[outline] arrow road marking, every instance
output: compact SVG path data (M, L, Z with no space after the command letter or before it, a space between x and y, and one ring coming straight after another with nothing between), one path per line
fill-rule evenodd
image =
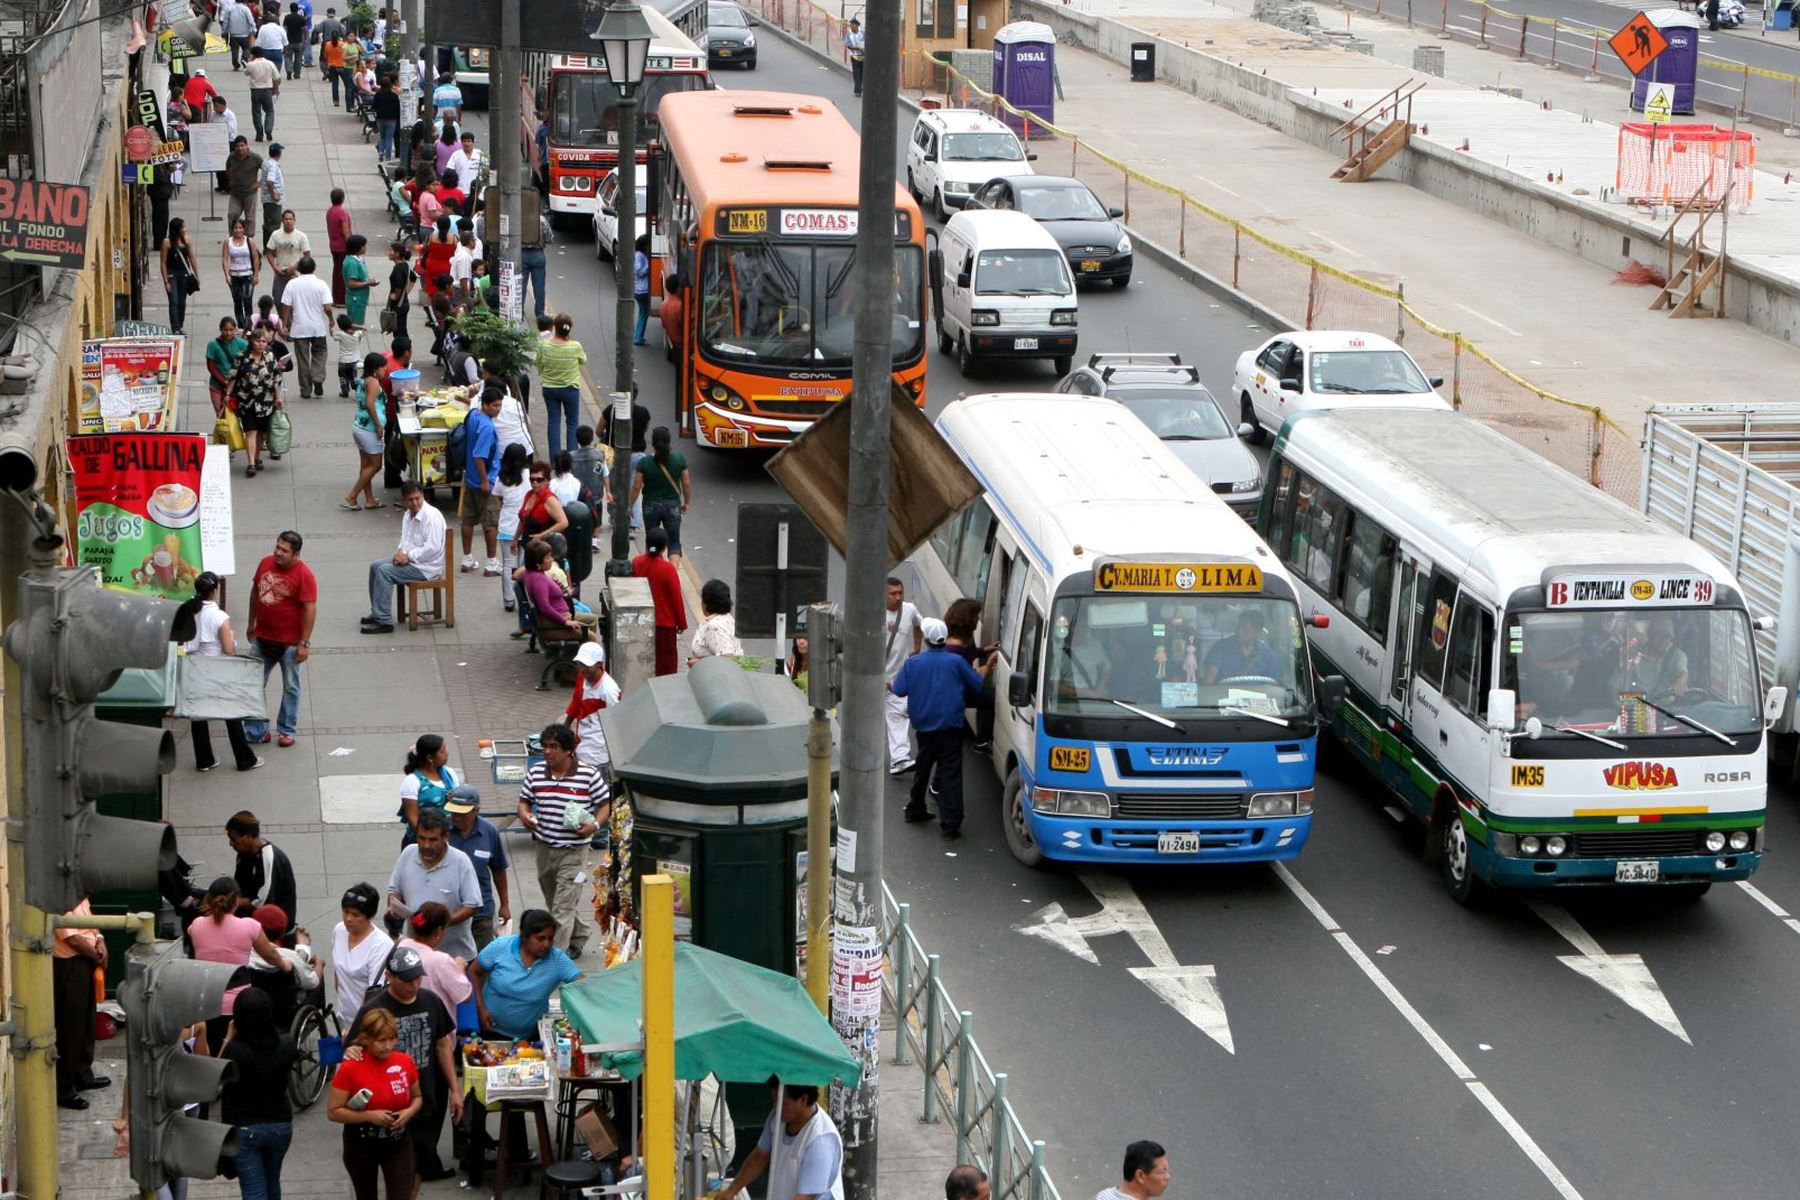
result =
M1130 936L1151 965L1129 968L1130 973L1185 1019L1231 1054L1236 1054L1226 1010L1212 965L1182 966L1130 884L1114 877L1082 874L1080 880L1103 906L1097 913L1071 918L1061 904L1054 901L1040 909L1030 920L1015 926L1019 933L1044 940L1091 964L1099 965L1099 960L1088 939L1120 934Z
M1527 895L1523 900L1529 908L1576 949L1579 954L1559 956L1560 962L1609 991L1629 1006L1690 1046L1691 1039L1642 958L1639 954L1609 954L1563 907Z

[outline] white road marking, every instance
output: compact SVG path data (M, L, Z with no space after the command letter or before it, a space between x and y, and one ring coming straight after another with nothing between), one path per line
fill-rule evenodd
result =
M1456 302L1456 306L1476 317L1515 337L1523 337L1519 331L1508 326L1470 306L1460 302Z
M1737 880L1737 885L1765 909L1796 933L1800 935L1800 919L1796 919L1775 901L1749 882Z
M1325 234L1316 230L1309 230L1308 233L1312 236L1320 238L1348 254L1354 257L1364 257L1361 253Z
M1580 953L1558 957L1558 961L1599 985L1685 1043L1692 1045L1692 1041L1640 954L1609 954L1563 907L1528 895L1523 902Z
M1112 877L1082 874L1079 878L1101 904L1101 911L1082 917L1070 917L1059 902L1052 902L1014 929L1023 934L1044 940L1091 964L1100 964L1087 939L1123 933L1133 939L1151 966L1129 968L1129 972L1185 1019L1231 1054L1236 1054L1227 1014L1213 965L1181 965L1156 924L1128 882Z
M1583 1200L1579 1191L1496 1097L1394 985L1282 862L1273 863L1276 876L1287 886L1397 1011L1484 1107L1564 1200Z

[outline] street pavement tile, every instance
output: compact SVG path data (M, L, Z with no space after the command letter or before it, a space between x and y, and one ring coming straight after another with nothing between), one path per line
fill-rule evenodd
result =
M364 825L392 819L399 806L398 793L399 771L374 774L348 774L323 777L318 780L321 820L328 825Z

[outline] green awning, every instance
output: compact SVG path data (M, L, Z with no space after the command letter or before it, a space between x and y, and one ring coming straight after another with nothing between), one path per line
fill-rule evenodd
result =
M860 1080L861 1068L796 979L684 942L675 946L675 1078L699 1081L711 1074L723 1082L761 1083L773 1074L786 1082L827 1086L837 1078L852 1086ZM562 987L562 1006L587 1045L642 1045L642 961L635 960ZM603 1054L604 1065L631 1079L643 1073L643 1051L632 1049Z

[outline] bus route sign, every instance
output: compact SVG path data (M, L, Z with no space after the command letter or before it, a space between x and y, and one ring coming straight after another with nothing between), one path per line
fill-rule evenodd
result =
M1214 592L1260 592L1264 586L1261 569L1248 563L1174 563L1102 562L1095 570L1095 589L1099 592L1209 593Z

